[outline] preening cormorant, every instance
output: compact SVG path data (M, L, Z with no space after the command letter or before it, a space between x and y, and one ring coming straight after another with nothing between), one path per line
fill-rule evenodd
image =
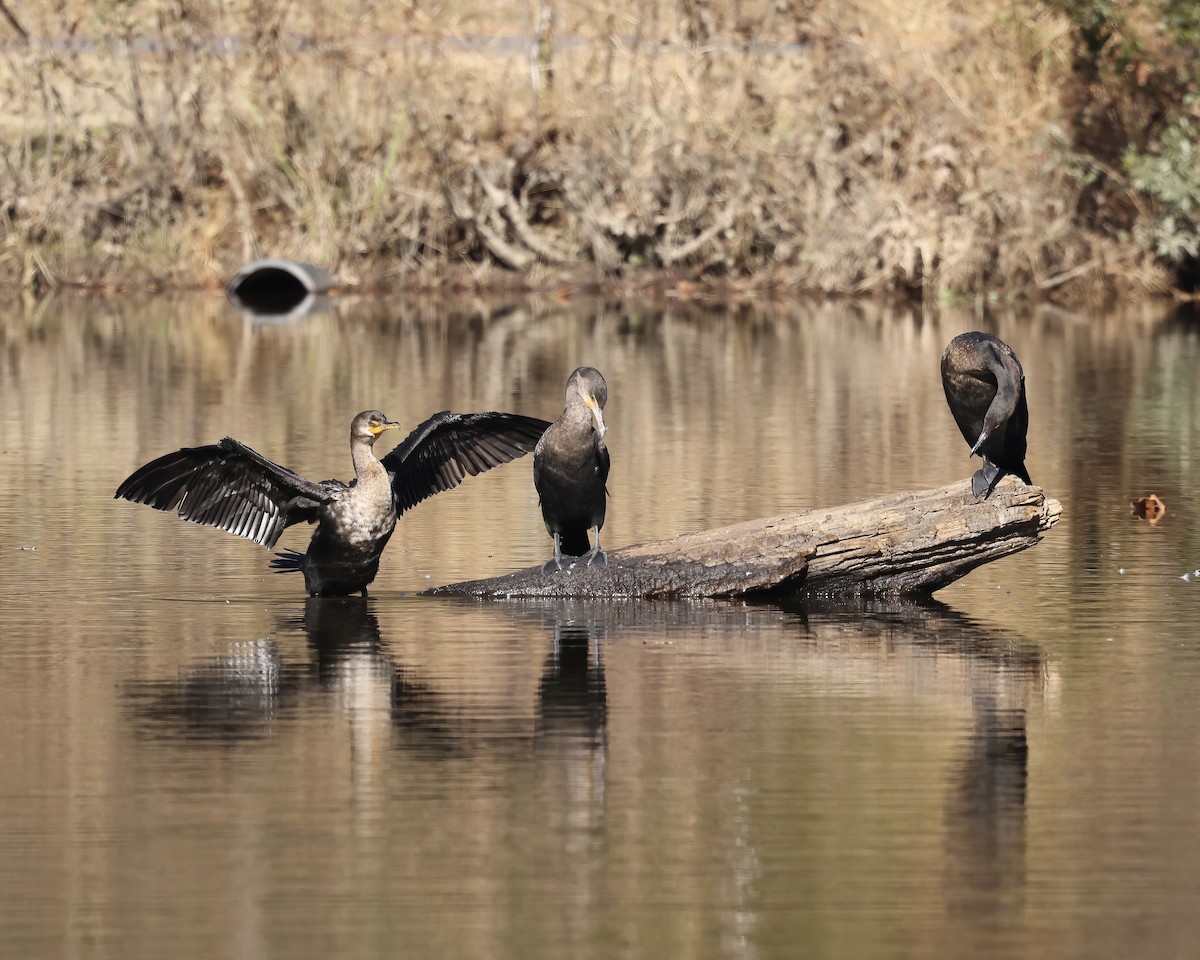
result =
M350 438L355 477L349 484L334 479L315 483L273 462L233 438L167 454L138 469L121 484L114 496L163 510L176 510L181 518L223 529L272 549L284 529L303 520L317 525L305 554L291 551L278 554L271 565L280 572L303 571L309 596L366 595L399 515L432 495L455 487L468 475L476 475L529 453L550 424L543 420L500 412L460 414L442 410L422 423L380 461L372 449L380 434L400 426L375 409L358 414L351 423Z
M941 373L945 395L952 414L973 455L979 452L983 457L983 467L972 476L972 492L977 499L987 499L1004 473L1011 473L1027 484L1033 484L1024 464L1028 416L1023 370L1016 356L1007 344L993 335L980 332L958 334L948 345L941 359Z
M602 412L607 400L607 385L599 371L591 367L579 367L571 373L566 384L564 410L538 441L534 453L533 476L547 530L554 540L553 557L542 567L546 573L561 569L564 556L584 558L587 564L605 565L606 559L600 544L599 532L605 521L606 484L610 463L609 453L603 441L606 430ZM595 545L589 546L588 529L595 531Z

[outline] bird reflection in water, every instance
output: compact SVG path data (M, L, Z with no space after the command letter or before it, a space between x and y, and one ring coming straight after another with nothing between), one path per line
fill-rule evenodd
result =
M607 707L603 662L599 646L591 643L589 627L584 623L569 620L554 624L554 646L545 663L538 693L538 715L537 738L542 749L550 749L552 740L572 740L580 742L592 749L602 749Z
M540 762L554 761L562 775L561 788L570 827L591 829L603 820L607 750L606 728L607 704L604 665L599 644L591 641L589 627L584 623L568 620L554 625L554 647L546 659L539 687L536 735L537 756Z
M945 790L942 839L946 905L963 926L962 936L998 936L1009 924L1018 925L1025 882L1026 798L1029 773L1029 747L1026 730L1027 706L1053 692L1055 670L1038 647L1004 629L985 626L935 600L897 604L863 599L846 601L821 601L780 605L820 647L824 657L831 657L838 677L844 676L846 655L871 663L871 681L885 683L890 696L909 685L909 695L962 708L964 691L968 695L971 720L959 758L951 766ZM960 950L963 956L994 954L994 942Z
M381 747L389 746L432 758L486 753L518 758L533 751L540 758L583 763L581 769L566 776L563 789L592 797L603 793L606 699L603 663L584 623L550 618L554 636L538 685L535 719L531 730L529 706L511 705L501 711L454 695L399 661L381 636L375 600L357 598L325 599L307 599L302 615L277 618L272 637L230 644L228 653L196 660L180 669L177 679L133 682L122 696L141 734L156 738L233 743L281 732L283 724L313 710L315 693L327 706L331 696L349 723L352 750L357 757L379 757ZM310 656L304 659L287 658L288 636L303 633ZM538 624L546 624L546 611L537 612Z
M358 598L308 598L302 615L277 618L274 638L231 644L229 654L202 659L182 668L176 680L139 681L126 688L125 697L141 733L154 737L205 741L240 741L278 732L280 723L301 713L307 697L316 691L326 701L332 696L350 721L352 750L358 755L378 753L378 748L390 741L392 724L418 748L444 754L459 740L453 703L397 662L383 641L373 600ZM289 635L303 634L311 657L297 662L280 656Z
M462 704L410 667L398 661L382 639L374 602L353 598L332 601L309 598L302 622L316 670L315 677L323 690L337 694L345 712L358 715L360 720L351 727L360 732L353 742L359 756L385 742L407 751L435 759L464 753L476 737L486 741L488 731L480 731ZM367 736L360 734L369 726L372 732ZM360 721L369 715L370 725Z
M178 679L141 681L130 684L123 695L142 733L156 737L214 741L237 741L265 736L297 711L305 694L313 689L337 694L347 709L369 705L386 710L387 692L395 669L390 656L383 650L378 623L370 602L361 599L321 600L308 599L302 616L278 618L274 637L232 643L227 654L200 659L180 669ZM309 661L286 660L281 654L281 645L292 632L303 632L313 656Z
M136 718L143 721L142 731L157 737L218 741L240 741L260 738L267 734L295 680L281 662L276 643L270 639L258 639L234 644L228 654L200 660L181 670L177 680L136 682L126 690L124 697Z
M973 935L990 936L1017 922L1023 909L1023 892L1026 888L1026 853L1027 795L1029 751L1026 729L1025 693L1037 684L1037 676L1032 670L1024 675L998 675L991 689L977 689L973 695L974 726L963 757L951 781L945 806L946 882L948 908L966 923Z
M602 643L591 635L603 636L603 622L590 625L585 618L587 609L569 604L555 609L553 622L554 644L544 663L538 694L535 752L539 781L548 801L544 807L562 820L550 825L561 846L554 852L567 875L560 895L567 909L559 910L559 920L569 929L568 942L585 943L594 933L592 927L598 906L605 898L605 887L598 859L587 854L604 833L607 792L607 699Z
M310 598L305 603L303 617L280 621L281 627L302 629L314 658L317 679L324 688L335 686L341 678L366 662L376 667L372 672L381 677L389 675L393 670L391 659L384 651L378 622L373 602L364 602L361 598L325 599Z

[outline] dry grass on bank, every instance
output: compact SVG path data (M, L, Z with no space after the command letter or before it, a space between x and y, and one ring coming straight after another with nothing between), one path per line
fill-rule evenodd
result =
M245 260L266 253L320 262L360 285L433 285L453 271L483 285L517 277L525 284L552 285L565 277L607 280L644 268L691 280L707 278L752 288L780 285L839 293L900 291L945 297L990 292L1077 292L1109 284L1113 265L1151 289L1165 282L1153 266L1087 228L1076 216L1078 185L1061 161L1056 51L1064 42L1054 22L1025 20L1006 2L875 2L609 4L551 3L560 44L535 94L526 43L487 41L529 33L538 14L535 3L409 5L392 21L370 0L350 0L322 13L282 0L177 0L170 4L26 3L23 26L36 41L0 49L0 198L0 281L189 286L217 282Z

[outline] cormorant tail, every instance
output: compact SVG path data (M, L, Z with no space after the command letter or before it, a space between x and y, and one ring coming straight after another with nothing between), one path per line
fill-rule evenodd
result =
M270 561L270 566L276 573L303 572L305 555L293 550L286 550L276 554L275 558Z
M587 527L564 528L560 533L560 548L562 556L581 556L589 552L591 545L589 540Z

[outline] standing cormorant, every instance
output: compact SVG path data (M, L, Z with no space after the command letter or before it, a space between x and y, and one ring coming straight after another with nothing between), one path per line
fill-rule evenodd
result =
M277 555L271 566L282 572L303 571L309 596L366 595L399 515L432 495L456 487L468 474L475 475L529 453L550 424L543 420L499 412L460 414L442 410L421 424L380 461L372 449L380 434L400 426L375 409L356 415L349 431L356 477L348 484L333 479L315 483L269 460L233 438L167 454L138 469L120 485L114 496L163 510L176 510L183 519L224 529L271 549L287 527L302 521L318 524L305 553L289 551Z
M1011 348L996 336L980 332L958 334L948 345L941 359L941 374L946 399L959 428L974 454L983 455L983 467L972 476L972 491L976 499L987 499L1004 473L1011 473L1027 484L1033 485L1024 464L1028 418L1023 370Z
M602 412L607 400L607 385L599 371L591 367L579 367L571 373L566 384L564 409L561 415L543 434L534 451L533 476L547 530L554 540L553 557L542 567L546 573L561 569L563 556L584 557L587 564L604 565L607 561L600 544L599 530L604 525L606 502L606 484L610 463L609 453L603 441L606 430ZM588 529L595 531L595 545L589 549Z

